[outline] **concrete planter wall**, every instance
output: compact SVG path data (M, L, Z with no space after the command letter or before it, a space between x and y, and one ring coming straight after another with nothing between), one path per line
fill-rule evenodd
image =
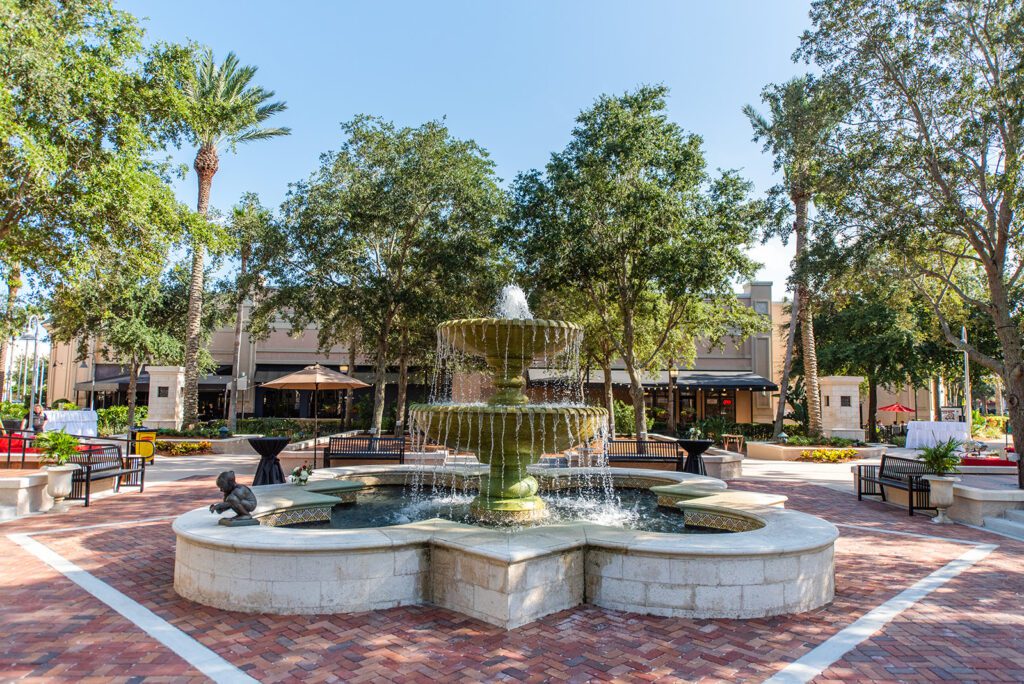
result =
M858 452L861 458L880 458L886 451L886 447L837 447L815 446L793 446L776 444L765 442L747 442L747 457L762 460L793 461L799 459L804 451L822 450L831 451L851 448Z

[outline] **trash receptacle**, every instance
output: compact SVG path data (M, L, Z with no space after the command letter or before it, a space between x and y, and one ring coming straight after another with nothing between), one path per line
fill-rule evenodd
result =
M139 426L130 430L130 446L131 450L134 455L141 456L148 462L152 462L155 455L155 444L157 432L153 429Z

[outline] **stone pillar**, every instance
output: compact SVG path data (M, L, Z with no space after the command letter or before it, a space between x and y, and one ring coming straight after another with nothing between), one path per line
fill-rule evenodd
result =
M149 397L148 401L149 411L147 418L144 422L147 427L177 429L181 428L183 417L184 368L179 366L148 366L146 369L149 375Z
M822 401L822 425L825 436L862 440L866 437L860 420L860 406L859 387L864 378L857 376L825 376L819 378Z

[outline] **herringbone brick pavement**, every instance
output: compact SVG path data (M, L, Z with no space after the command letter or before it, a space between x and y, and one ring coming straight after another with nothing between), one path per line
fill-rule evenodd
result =
M111 498L65 515L41 516L0 526L0 534L45 532L35 538L142 604L256 678L266 682L414 682L761 681L881 603L964 552L965 545L844 527L837 548L837 596L832 605L805 614L758 620L689 620L651 617L581 606L507 632L444 609L422 606L351 615L269 616L224 612L185 601L172 592L173 540L169 519L135 525L44 533L66 528L180 513L211 500L211 484L183 481ZM818 681L1024 682L1024 544L961 526L934 526L923 516L907 517L903 511L802 482L732 482L732 488L787 493L788 507L818 515L837 523L999 544L998 550L911 608L822 674ZM24 681L195 681L203 678L179 658L67 580L7 540L0 564L0 678Z

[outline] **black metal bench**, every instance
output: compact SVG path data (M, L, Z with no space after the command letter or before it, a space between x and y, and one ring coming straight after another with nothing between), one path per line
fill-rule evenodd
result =
M122 457L121 448L116 445L91 445L70 458L69 462L81 466L72 474L72 490L68 499L84 500L86 508L90 505L92 481L115 478L114 491L119 491L121 486L138 487L141 493L144 488L145 466L145 457L134 455Z
M615 439L606 441L604 452L608 462L647 463L668 463L675 464L675 469L681 472L686 454L676 441L654 441Z
M328 446L323 455L324 467L331 467L332 461L348 461L361 460L384 461L396 461L400 464L404 463L406 439L397 437L354 436L348 437L333 437L329 438Z
M879 465L857 465L858 500L862 500L864 496L880 496L882 501L887 501L885 487L890 487L908 492L909 515L913 516L915 509L933 509L930 503L930 488L927 480L922 479L922 476L932 474L923 462L913 459L884 455Z

